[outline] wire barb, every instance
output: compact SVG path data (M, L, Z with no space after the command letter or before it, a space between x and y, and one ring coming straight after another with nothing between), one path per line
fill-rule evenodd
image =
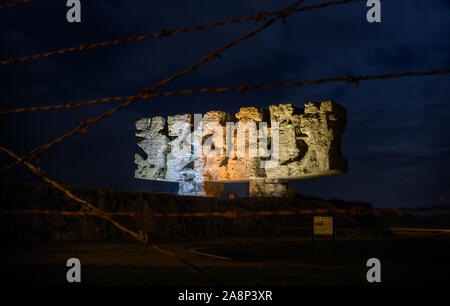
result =
M89 126L87 122L83 120L80 120L77 126L77 129L78 127L80 133L84 133L88 132L89 128Z
M363 75L355 76L348 73L346 74L348 79L347 81L347 85L350 85L351 83L355 83L356 87L359 87L359 81L361 80L362 76Z
M209 59L207 60L211 62L213 61L217 58L223 59L222 58L222 57L220 53L221 52L213 51L209 51L209 54L207 58Z
M247 91L252 89L252 87L250 83L251 82L246 82L248 83L245 83L237 87L237 91L238 90L242 93L246 92Z
M144 90L143 88L139 94L140 97L145 100L149 100L151 98L151 94L149 89L148 88L144 88Z
M261 13L255 12L257 13L254 13L252 17L254 21L255 25L258 21L262 20L265 21L267 19L268 15L267 13Z
M81 51L85 51L89 50L88 47L89 49L89 45L86 41L86 43L80 44L78 48L80 52Z
M160 38L161 41L164 38L168 37L170 34L170 32L162 28L161 28L159 32L155 35Z

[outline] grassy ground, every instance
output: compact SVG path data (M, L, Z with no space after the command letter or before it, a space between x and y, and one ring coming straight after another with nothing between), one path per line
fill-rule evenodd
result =
M372 257L380 258L382 266L382 285L450 285L450 235L432 235L424 236L415 234L401 237L377 239L316 239L314 243L314 265L311 239L299 238L265 237L243 238L222 238L192 241L181 243L166 243L161 246L174 252L205 270L214 278L226 285L238 286L357 285L367 286L365 262ZM75 257L80 259L82 266L82 285L118 285L122 286L163 285L211 285L211 281L202 275L193 272L177 261L150 248L137 247L131 242L82 242L78 243L67 243L12 245L5 246L0 254L2 275L1 286L46 285L67 286L65 275L68 269L65 265L68 258ZM230 257L228 261L192 252L192 249L214 255Z

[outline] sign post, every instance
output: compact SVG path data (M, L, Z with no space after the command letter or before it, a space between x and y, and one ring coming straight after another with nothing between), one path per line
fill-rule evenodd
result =
M333 236L333 217L325 216L314 216L314 235L320 235Z
M314 216L313 223L312 247L312 262L314 265L314 247L315 237L316 235L321 236L332 236L334 241L334 234L333 217L329 216ZM334 244L333 246L333 254L334 252Z

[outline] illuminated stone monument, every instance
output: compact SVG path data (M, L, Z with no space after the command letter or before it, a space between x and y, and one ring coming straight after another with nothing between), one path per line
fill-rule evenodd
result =
M347 172L347 160L342 157L340 147L341 139L346 123L346 112L344 107L332 101L325 101L319 103L307 102L302 109L289 104L271 105L268 110L252 107L244 107L234 115L221 111L210 111L203 115L197 114L183 114L171 116L166 119L162 117L143 118L136 121L138 145L144 152L135 155L136 172L134 177L142 179L179 182L179 195L219 196L223 189L222 183L231 182L249 182L250 197L270 196L283 197L292 196L291 180L333 175Z

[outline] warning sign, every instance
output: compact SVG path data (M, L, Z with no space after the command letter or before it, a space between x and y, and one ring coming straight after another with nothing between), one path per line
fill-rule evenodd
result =
M333 217L323 216L314 216L314 235L333 235Z

